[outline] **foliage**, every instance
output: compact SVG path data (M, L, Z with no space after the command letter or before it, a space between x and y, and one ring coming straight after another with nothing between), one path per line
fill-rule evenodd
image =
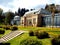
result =
M1 28L2 28L1 24L0 27Z
M19 16L23 16L23 15L30 10L23 8L21 8L23 9L18 8L18 14Z
M55 13L56 13L60 12L56 9L56 5L54 4L49 4L51 5L47 5L46 4L45 9L51 12L54 11L52 9L54 8L55 9Z
M5 32L5 30L0 28L0 34L4 34Z
M5 16L3 16L3 10L4 9L0 8L0 23L2 24L4 20Z
M11 29L13 31L18 30L18 27L16 26L12 26Z
M29 36L34 36L34 33L31 29L29 32Z
M10 24L10 23L14 16L14 13L12 12L6 12L5 15L6 15L5 18L5 22L6 24Z
M10 27L6 26L5 28L6 30L10 30Z
M47 32L43 31L42 31L38 33L35 34L38 36L36 37L40 39L49 38L49 34Z
M1 9L0 7L0 15L2 15L3 11L2 7Z
M53 45L60 45L60 35L56 37L55 37L51 40L52 44Z
M39 30L35 30L37 31L34 31L34 35L37 36L39 32Z
M29 38L25 40L24 40L19 44L21 45L42 45L42 42L36 39Z
M0 45L10 45L10 43L0 43Z

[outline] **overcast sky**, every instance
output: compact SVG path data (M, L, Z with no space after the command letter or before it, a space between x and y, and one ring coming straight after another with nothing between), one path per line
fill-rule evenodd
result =
M5 12L9 10L14 11L12 12L17 11L17 10L20 6L20 8L25 8L29 9L34 8L39 8L43 7L47 4L55 3L56 4L60 4L60 0L0 0L0 8L2 8Z

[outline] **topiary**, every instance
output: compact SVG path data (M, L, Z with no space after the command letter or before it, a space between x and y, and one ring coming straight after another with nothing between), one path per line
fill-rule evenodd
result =
M24 39L21 43L20 41L20 45L42 45L42 42L36 39L29 38L25 40Z
M12 26L11 29L13 31L18 30L18 27L16 26Z
M34 36L37 36L39 32L37 29L35 32L34 30Z
M54 37L51 41L52 45L60 45L60 34L58 37Z
M48 38L49 38L49 34L47 32L43 31L44 32L38 32L37 36L36 34L37 38L41 39Z
M29 36L34 36L34 33L31 29L29 32Z
M10 43L0 43L0 45L10 45Z
M10 27L5 27L6 30L10 30Z

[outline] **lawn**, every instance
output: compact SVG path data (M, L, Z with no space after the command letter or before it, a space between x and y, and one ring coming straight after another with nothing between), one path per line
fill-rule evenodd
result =
M24 33L26 34L22 34L22 35L15 38L7 42L10 43L12 45L20 45L20 42L28 38L30 38L37 39L37 37L33 36L32 37L27 34L29 33ZM43 43L43 45L51 45L51 43L50 39L39 39L37 40L41 40Z
M50 36L53 36L53 37L60 34L60 30L55 30L59 28L55 28L54 30L51 30L50 28L44 28L44 27L40 28L38 27L36 28L36 27L26 27L26 28L24 27L22 28L22 27L18 29L25 30L25 31L29 31L29 28L30 30L32 29L33 30L35 31L36 29L42 29L43 30L44 29L44 31L48 32ZM23 40L27 39L27 38L30 38L30 37L34 39L37 39L35 36L30 36L28 35L28 32L18 36L19 36L7 42L10 43L11 45L20 45L20 43ZM46 39L38 39L38 40L42 41L42 45L53 45L51 44L51 38L46 38ZM25 28L25 29L24 29ZM16 42L16 43L15 43Z
M41 39L39 39L35 36L29 36L28 32L27 32L23 34L18 36L11 40L6 43L10 43L10 45L20 45L20 42L28 38L38 39L38 40L42 41L42 44L45 45L51 45L51 38ZM60 33L60 28L55 28L43 27L26 27L18 26L18 30L31 31L29 30L37 31L35 30L45 31L49 33L49 35L53 37L59 35ZM4 35L8 34L10 31L11 30L7 30Z
M18 30L27 30L27 31L31 30L35 31L33 30L45 30L43 31L47 30L51 31L52 30L57 31L55 30L59 31L60 29L60 28L56 28L48 27L30 27L24 26L26 27L20 26L18 26Z

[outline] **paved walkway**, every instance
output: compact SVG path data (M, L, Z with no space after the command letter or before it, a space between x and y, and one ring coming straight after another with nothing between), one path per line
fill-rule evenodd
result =
M12 32L6 35L1 38L0 39L0 43L9 41L10 40L18 36L19 35L23 34L25 31L12 31Z

